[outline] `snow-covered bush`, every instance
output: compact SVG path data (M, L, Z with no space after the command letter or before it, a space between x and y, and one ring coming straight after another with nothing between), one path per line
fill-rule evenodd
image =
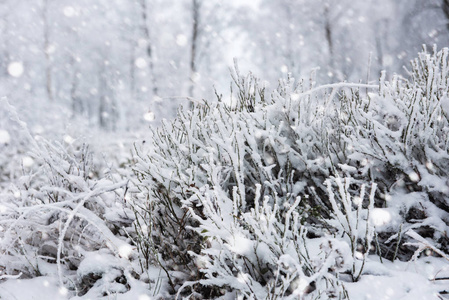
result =
M371 180L379 185L380 192L377 198L376 206L382 209L376 211L381 220L377 220L378 227L383 227L381 237L386 242L382 244L382 255L394 259L399 254L405 259L411 256L410 250L399 245L402 234L412 229L434 241L438 247L448 252L447 235L447 225L449 221L449 205L448 201L449 189L449 154L448 150L449 132L449 100L448 96L449 86L448 49L446 48L438 52L434 49L434 53L430 54L424 51L411 64L410 78L406 80L396 76L388 83L381 78L378 93L369 94L366 98L344 95L348 117L344 121L346 133L341 136L348 145L346 164L356 167L352 175L364 181ZM395 238L397 242L395 247L388 246Z
M45 275L58 276L61 284L77 293L85 293L105 274L84 272L79 268L84 264L83 260L100 250L104 254L116 255L118 260L128 260L133 258L133 250L126 240L125 230L133 221L133 212L124 205L124 192L128 181L117 175L111 174L101 175L92 160L92 154L86 144L75 148L67 144L51 143L42 138L31 136L25 123L20 121L14 109L10 107L9 118L18 125L17 134L10 140L22 140L27 142L27 161L22 162L22 174L12 179L1 195L0 210L0 276L6 278L16 275L24 278ZM116 278L123 277L120 292L127 289L124 269L116 269L117 276L113 278L108 274L110 281L117 285ZM105 289L104 294L118 291Z
M306 294L312 298L346 297L340 280L358 280L363 274L363 265L371 252L390 259L410 259L417 245L409 237L421 242L429 237L429 243L417 249L441 249L442 253L448 253L446 233L449 221L448 184L448 93L449 89L448 48L432 54L424 52L413 62L409 80L395 76L388 83L383 74L378 85L339 83L316 87L313 79L296 82L291 78L280 81L278 88L269 95L252 75L240 76L237 67L234 76L234 91L228 103L220 95L216 103L197 103L190 112L180 109L177 119L153 131L150 146L136 146L135 171L138 177L140 193L133 203L136 219L137 245L147 265L156 262L166 271L173 292L207 298L229 295L252 299L282 296L290 298Z
M20 136L20 125L15 122L10 122L10 115L8 111L8 107L9 105L5 98L1 98L0 101L0 176L0 193L8 188L8 184L21 175L24 163L27 165L29 158L25 150L27 146L26 140L15 137Z
M147 259L156 261L168 272L174 290L178 289L182 281L198 279L204 293L204 286L223 287L248 295L256 288L259 295L303 293L308 284L339 285L326 270L339 264L330 253L346 253L324 238L309 243L333 245L328 252L322 251L322 256L307 257L307 246L302 244L306 230L312 236L321 237L326 224L322 216L331 216L331 205L323 202L327 189L323 182L332 174L332 167L338 163L337 156L328 155L329 139L322 123L334 121L324 113L323 104L330 105L334 95L328 96L320 92L307 94L303 85L293 86L293 80L282 81L278 90L268 99L253 76L242 77L237 73L233 76L237 89L234 103L226 104L221 99L215 104L206 103L198 104L190 111L181 110L177 119L171 124L166 124L152 134L153 142L147 154L138 148L136 170L145 202L136 201L135 208L138 215L138 228L141 232L141 250ZM220 272L213 268L201 267L210 257L209 267L217 263L211 253L220 256L220 247L229 247L226 258L219 261ZM291 274L282 269L278 262L281 257L295 257L295 271ZM309 283L299 289L292 288L299 279ZM268 229L253 226L261 226L261 218L269 219ZM239 250L235 240L249 241ZM236 276L234 284L219 276ZM264 252L264 256L258 259L257 243ZM209 296L220 294L222 290L212 289ZM281 245L278 237L288 241L288 245ZM342 261L352 260L352 256L343 256ZM237 267L245 262L247 266L239 271ZM238 279L239 275L249 276L247 280ZM301 278L304 272L313 279ZM228 233L215 236L218 231ZM337 292L328 290L327 296ZM291 239L296 234L296 244ZM319 288L317 293L326 293Z
M198 283L203 286L213 286L221 288L220 293L232 297L252 299L267 299L285 296L289 300L307 295L312 298L336 298L341 299L345 297L345 291L338 279L338 273L351 270L352 262L351 251L347 244L330 237L308 239L306 226L301 225L301 215L296 211L302 198L298 197L286 212L276 204L269 204L272 199L267 195L264 200L260 199L261 185L256 185L255 207L245 213L238 207L239 201L220 189L220 176L213 176L214 189L199 191L194 198L198 200L203 209L203 217L190 210L192 215L201 225L195 230L206 239L207 246L199 254L191 253L199 270L204 274L204 278L193 282L186 282L177 294L182 293L187 286L193 287Z

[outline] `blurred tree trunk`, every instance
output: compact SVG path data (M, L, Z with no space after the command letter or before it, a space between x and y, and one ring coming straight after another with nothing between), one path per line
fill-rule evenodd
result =
M79 82L79 74L77 69L75 66L75 61L72 57L70 64L73 69L72 79L71 83L70 92L70 96L72 104L72 118L76 115L82 114L84 111L84 109L82 101L78 95L77 90L78 90Z
M135 91L136 89L136 71L135 67L136 53L136 44L135 40L131 40L130 50L129 73L129 82L130 96L134 99L136 95Z
M107 93L106 72L106 67L104 63L105 62L100 62L99 75L98 80L99 78L98 85L99 97L98 116L98 120L100 128L106 129L107 127L107 121L108 117L107 108L107 100L108 98Z
M99 100L98 115L99 125L102 129L115 131L117 129L117 125L119 116L117 109L118 108L117 97L115 90L117 83L114 77L113 73L113 69L107 64L100 60L99 87L98 89L99 93ZM107 59L105 61L109 61L106 53L102 56Z
M297 73L295 60L299 58L295 54L293 42L294 44L296 41L294 36L294 32L293 30L295 25L294 22L294 7L293 5L294 1L286 1L286 5L284 6L287 25L286 30L286 38L285 43L286 47L284 55L286 59L289 74L292 73L294 78L298 78L295 76L299 76L299 71Z
M149 18L148 17L148 13L147 0L140 0L140 4L142 21L142 29L144 37L146 44L146 53L148 61L149 71L151 79L152 85L153 96L158 96L158 89L155 75L154 70L154 55L152 45L152 41L148 22Z
M191 45L190 68L190 81L189 96L194 97L195 86L197 79L197 63L196 59L198 47L198 42L200 15L200 0L192 0L192 30ZM190 102L190 106L193 106L193 102Z
M446 25L446 26L449 31L449 0L443 0L442 3L443 1L442 6L442 8L447 20Z
M329 12L329 5L330 4L326 3L324 8L325 28L325 35L328 47L329 55L329 61L331 70L333 70L335 66L334 65L334 53L332 35L332 27Z
M51 58L50 55L50 42L49 31L50 29L48 17L48 0L44 0L43 5L43 19L44 47L44 51L46 63L45 68L46 68L45 73L46 89L49 101L53 101L52 80Z
M2 56L0 60L0 69L1 69L0 73L3 75L7 75L7 72L8 62L10 58L9 49L9 42L8 38L9 30L8 10L9 8L6 3L2 3L1 6L1 17L0 15L1 21L1 39L2 37L1 44L1 54Z

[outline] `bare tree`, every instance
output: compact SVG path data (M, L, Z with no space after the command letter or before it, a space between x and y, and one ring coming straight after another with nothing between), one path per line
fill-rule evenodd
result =
M98 118L100 127L107 130L116 130L119 114L117 110L118 106L117 99L115 92L116 81L109 65L101 60L98 77L99 80L98 85L99 97ZM103 57L107 57L106 53Z
M148 61L149 71L151 79L153 95L156 96L158 95L158 89L156 79L154 72L154 60L153 45L149 28L149 24L148 11L147 0L140 0L139 5L140 3L142 22L142 31L144 35L144 39L146 43L146 53Z
M198 40L199 33L200 11L200 0L192 0L192 30L191 45L190 68L190 81L189 96L192 97L194 96L195 83L197 75L197 62Z
M449 30L449 4L449 0L442 0L442 9L446 17L446 18L448 21L446 24L447 29Z
M71 84L70 89L70 96L72 104L72 117L73 117L78 114L84 113L84 109L82 101L78 95L77 92L79 85L79 79L80 75L76 66L76 62L72 55L71 59L70 64L73 69Z
M49 24L48 15L49 7L48 0L43 0L43 23L44 45L44 51L46 64L45 67L45 77L47 94L50 101L53 101L52 78L51 60L50 53L50 28Z
M131 97L133 98L135 97L136 75L136 71L135 64L136 56L135 41L131 41L130 45L129 68L129 88Z
M1 44L0 49L1 53L0 66L1 71L0 72L1 76L6 74L7 67L7 63L10 57L9 48L9 41L8 37L9 31L9 21L8 19L9 3L5 2L0 4L0 20L1 20L0 24L1 28L0 27L1 37Z
M332 35L332 27L330 18L329 13L329 3L325 3L324 9L325 27L325 33L326 39L328 46L329 53L330 59L330 63L333 68L333 52L334 54Z

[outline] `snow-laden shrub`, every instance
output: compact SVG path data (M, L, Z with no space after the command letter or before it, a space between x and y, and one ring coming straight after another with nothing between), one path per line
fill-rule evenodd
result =
M300 95L306 89L303 85L293 86L293 80L284 81L268 100L252 75L245 78L236 73L234 78L237 88L236 103L227 104L222 102L197 104L192 111L180 110L178 118L171 124L165 124L152 134L152 144L147 154L136 147L137 158L136 172L139 178L144 201L136 201L137 229L141 233L139 247L146 259L157 261L169 274L173 289L177 290L182 282L198 278L204 292L204 286L216 286L215 279L221 282L220 286L237 290L244 294L250 293L251 287L245 290L223 280L211 277L214 272L198 266L199 255L209 253L211 238L208 233L217 231L203 224L201 220L210 220L213 213L223 214L224 222L215 226L231 226L227 230L249 241L263 239L267 253L257 271L256 253L247 257L249 266L241 272L231 267L241 263L231 259L240 253L228 252L229 258L221 267L230 264L228 276L250 276L249 281L263 287L259 294L293 294L291 281L295 283L303 272L321 284L338 285L334 278L322 277L325 272L320 267L327 256L306 258L307 247L292 244L283 248L267 250L278 242L272 238L282 236L289 241L297 232L302 223L316 224L315 229L309 226L310 234L320 236L325 224L322 214L328 217L331 213L331 206L323 202L327 189L323 182L332 172L333 161L339 157L327 156L329 139L322 127L324 121L332 122L331 117L324 115L322 93ZM296 273L288 275L279 269L278 258L296 256ZM249 229L251 217L254 224L258 224L261 217L268 218L269 207L277 207L271 212L272 232L261 229ZM286 216L292 219L294 212L296 220L293 228ZM326 267L334 266L335 262L326 261ZM212 295L222 292L213 289L208 292ZM205 198L206 191L217 196ZM217 243L227 244L229 237ZM297 201L301 195L304 199L298 205ZM297 235L298 243L305 235ZM285 234L280 228L293 231ZM332 251L345 252L331 247ZM243 228L250 233L242 233ZM229 220L235 220L234 226ZM262 238L261 233L268 235Z
M153 131L149 147L136 146L136 170L140 192L134 203L138 247L147 265L156 261L166 272L174 292L208 298L226 295L258 299L273 296L322 298L345 295L340 279L357 281L363 274L363 266L371 252L390 259L408 259L412 257L418 239L420 253L424 248L448 251L445 241L448 221L448 120L447 116L448 88L447 48L433 54L423 53L413 62L410 79L395 77L389 82L382 76L378 85L339 83L316 87L313 78L309 81L282 80L276 90L269 95L252 75L244 77L237 72L233 76L235 88L229 103L220 96L217 103L197 103L191 111L180 110L177 118ZM430 238L429 244L421 244L425 236Z
M0 194L8 189L8 184L16 179L21 175L23 167L27 167L27 163L30 162L28 154L26 153L27 141L23 139L17 138L20 134L20 125L15 122L11 122L8 110L9 105L5 98L1 98L0 101Z
M239 207L239 201L220 188L221 177L212 174L211 178L214 188L206 187L195 194L192 198L198 201L202 208L202 216L198 215L193 208L189 210L200 226L194 230L206 240L206 246L200 254L190 253L194 258L195 264L204 275L202 279L192 282L186 282L177 294L183 292L186 287L193 287L197 284L222 288L219 293L238 298L245 297L249 299L268 299L282 297L293 299L306 296L311 299L345 298L345 291L338 279L339 272L351 272L354 263L350 248L347 244L329 236L312 239L308 238L306 226L301 224L301 215L296 211L302 199L298 196L292 206L285 203L283 208L271 203L270 195L261 200L261 185L256 185L255 206L245 213Z
M60 284L84 294L91 286L85 284L89 274L76 272L85 257L101 249L126 261L134 256L132 248L126 241L124 229L132 223L133 213L125 208L123 197L127 182L118 176L111 174L99 177L99 171L95 168L89 146L83 145L76 149L70 146L49 142L42 138L30 136L25 123L19 120L13 108L10 108L11 117L19 126L18 135L12 139L24 139L28 144L29 163L22 168L22 175L11 182L0 198L0 277L5 278L16 275L23 278L52 274L60 277ZM95 281L104 274L95 274Z
M448 56L449 52L447 48L429 55L425 50L411 64L410 79L395 77L389 82L384 81L382 76L379 87L379 92L370 94L365 97L344 94L345 110L347 115L343 120L345 132L341 137L348 145L346 153L346 164L353 166L351 175L364 181L370 180L378 183L381 192L378 196L376 206L382 209L377 210L380 220L377 220L381 238L386 243L381 243L382 255L394 259L398 255L405 259L411 257L410 249L402 247L400 243L404 233L412 229L434 241L436 246L448 253L447 232L449 221L449 147L449 79ZM396 240L395 244L391 245L392 240Z

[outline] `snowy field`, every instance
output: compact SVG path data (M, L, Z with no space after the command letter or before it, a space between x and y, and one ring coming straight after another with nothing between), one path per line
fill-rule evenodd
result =
M372 261L366 268L366 273L360 282L346 284L350 299L358 299L362 300L377 299L381 300L404 299L416 300L445 299L449 297L440 296L439 292L448 288L449 267L447 261L431 258L424 258L418 261L409 263L381 264L378 257L371 257ZM57 279L52 275L28 279L11 279L1 284L0 299L21 299L25 300L46 299L64 300L69 299L106 299L139 300L160 299L148 290L148 286L137 281L132 289L124 293L118 293L100 297L102 290L98 288L81 297L70 297L66 289L59 287ZM101 268L101 258L98 262L92 262L94 267ZM155 277L160 276L159 272L153 271ZM442 281L438 278L447 278Z
M153 300L166 299L319 299L394 300L449 299L449 18L449 1L435 0L328 1L288 0L228 1L214 0L71 0L17 1L7 0L0 3L0 217L0 300L92 299Z

